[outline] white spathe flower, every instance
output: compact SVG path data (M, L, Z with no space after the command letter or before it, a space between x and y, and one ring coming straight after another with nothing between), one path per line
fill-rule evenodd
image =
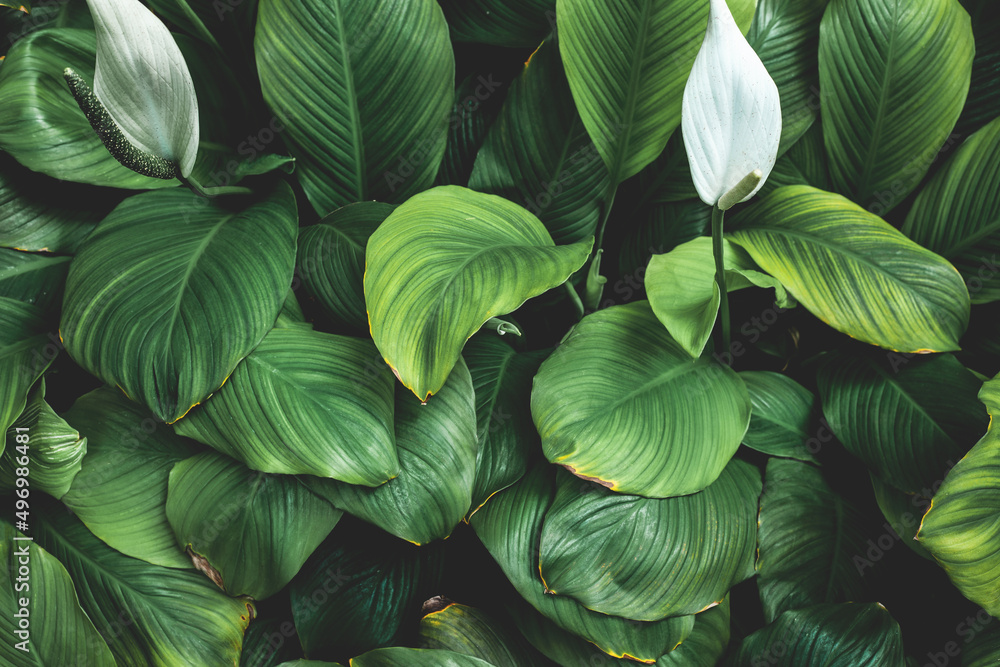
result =
M138 0L87 0L96 27L97 47L94 92L130 143L148 153L178 164L181 175L188 176L193 168L200 138L198 107L194 85L184 57L166 26Z
M710 0L710 13L707 31L684 91L682 103L682 132L694 184L701 199L709 205L716 205L722 197L755 170L760 170L760 179L752 190L737 201L746 201L760 189L775 164L781 132L781 112L778 89L763 64L739 29L725 0Z

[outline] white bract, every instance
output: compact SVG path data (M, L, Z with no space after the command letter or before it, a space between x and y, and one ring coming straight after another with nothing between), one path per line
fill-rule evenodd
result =
M753 189L736 201L746 201L760 189L775 164L781 132L781 110L777 87L764 66L737 26L725 0L710 0L710 15L706 34L686 85L682 102L682 132L694 184L701 199L713 206L754 170L760 170L760 179Z
M198 105L192 78L179 48L165 25L138 0L87 0L95 23L97 42L97 55L93 91L131 144L144 151L178 164L181 175L188 176L193 168L199 143L199 124Z

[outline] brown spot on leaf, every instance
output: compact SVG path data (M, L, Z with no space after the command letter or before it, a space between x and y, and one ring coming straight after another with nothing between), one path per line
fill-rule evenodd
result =
M194 566L203 573L221 589L225 591L221 574L212 566L207 559L193 551L190 544L184 549L191 559Z
M425 601L422 605L421 613L425 616L442 611L455 603L451 600L443 596L435 596Z
M568 464L562 464L568 471L579 478L599 484L608 488L613 488L614 484L613 482L601 479L597 477L589 476L578 473L575 468Z

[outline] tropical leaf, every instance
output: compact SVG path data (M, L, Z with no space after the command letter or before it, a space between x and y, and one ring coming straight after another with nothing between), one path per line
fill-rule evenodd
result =
M285 128L283 136L297 162L296 174L314 208L322 215L347 204L368 199L398 203L431 185L445 148L449 116L454 92L454 60L444 16L436 2L391 0L332 5L324 0L262 0L259 6L254 45L263 97ZM313 104L316 99L328 100L324 105Z
M750 419L750 401L743 384L730 368L706 358L694 359L671 338L645 301L601 310L585 317L542 365L534 381L530 408L547 458L583 478L597 481L618 492L657 497L684 495L704 489L717 478L739 446Z
M101 223L73 261L67 282L60 332L69 353L77 363L110 384L117 384L131 397L149 406L157 418L172 423L219 388L241 360L258 344L275 321L292 278L297 228L295 201L290 187L281 183L267 197L240 210L178 190L148 193L128 198Z
M178 433L205 443L245 464L252 469L270 473L319 475L371 486L378 485L395 476L399 470L392 429L393 410L392 397L393 380L370 341L312 331L301 327L273 329L238 366L222 390L175 425Z
M240 667L277 667L284 664L293 664L302 653L294 625L291 621L275 616L261 616L254 619L244 634L243 644L240 659ZM290 619L290 610L286 610L287 619Z
M825 360L818 371L817 379L824 415L832 431L848 450L885 481L905 492L931 494L930 488L974 444L988 426L987 416L975 397L982 383L951 355L906 359L897 355L883 356L834 353Z
M478 154L469 183L471 189L503 196L522 205L538 217L550 232L556 243L572 243L594 235L603 208L601 199L608 187L608 172L587 133L572 100L556 41L551 39L544 42L532 55L518 79L514 81L498 117Z
M1000 412L1000 380L994 378L983 385L978 399L985 404L991 418L990 426L981 440L949 471L923 519L916 537L944 568L952 582L965 596L994 616L1000 616L1000 591L995 584L1000 574L1000 523L997 519L1000 502L1000 439L995 428L996 417Z
M962 649L962 667L988 667L997 663L1000 658L1000 629L995 622L991 624L981 632L965 638L966 645ZM964 635L975 632L972 628L965 627L959 634ZM980 619L978 614L976 620Z
M933 556L915 539L922 515L931 504L931 498L922 494L910 494L900 491L890 484L881 480L876 474L872 473L870 475L877 504L886 520L884 527L896 535L899 539L916 553L926 559L933 560ZM873 561L855 562L862 570L870 564L874 565Z
M115 388L103 387L80 397L63 417L87 439L87 452L69 490L61 499L95 536L123 554L165 567L190 568L191 563L177 543L165 511L170 471L174 464L197 453L197 444L173 434L170 429L157 422L147 410L128 400Z
M395 440L399 458L399 474L381 486L370 488L327 479L309 478L306 482L313 491L326 498L335 506L378 526L396 536L419 545L448 537L454 528L470 510L476 468L477 426L473 383L465 362L460 360L442 390L432 402L422 405L401 387L397 387L395 402Z
M81 522L54 501L41 504L33 514L32 532L36 542L64 565L73 581L83 610L101 633L114 639L109 645L117 665L149 665L153 667L172 667L176 665L238 665L243 634L254 613L252 602L228 597L198 573L161 567L121 554L94 537Z
M472 607L434 598L425 603L425 608L431 603L437 608L425 614L420 622L418 641L419 648L453 651L482 659L495 667L548 667L551 663L535 651L516 630L512 631L485 612Z
M555 26L556 0L443 0L441 4L448 22L453 40L461 42L475 42L507 47L536 47Z
M33 667L37 665L76 665L81 656L86 656L88 665L95 667L114 667L116 663L106 643L82 608L72 580L63 565L47 551L26 537L5 520L0 520L0 607L4 611L0 624L6 639L0 645L0 660L10 667ZM15 580L14 574L26 563L30 565L30 581ZM25 626L18 626L23 618Z
M367 333L368 325L364 294L365 249L370 236L392 211L394 206L377 202L359 202L339 209L326 216L316 224L302 229L299 235L296 273L307 293L318 301L324 312L335 324L353 331Z
M481 659L450 651L443 650L417 649L397 647L392 647L371 651L350 660L350 667L491 667L489 663Z
M784 185L809 185L822 190L830 190L828 171L821 124L817 119L784 154L780 155L768 179L759 192L762 197Z
M663 151L669 137L680 124L682 92L704 37L708 16L708 3L696 0L680 0L660 4L651 0L634 0L626 4L589 0L557 0L559 46L570 89L584 125L608 170L612 186L637 173ZM745 35L757 4L754 0L731 0L731 10Z
M507 93L506 89L497 94L496 89L504 83L492 79L492 75L487 76L471 74L460 82L456 89L450 117L446 149L435 180L435 185L468 185L476 160L499 113Z
M37 305L47 311L59 294L65 281L71 258L32 254L4 248L0 248L0 296L14 299Z
M654 622L636 621L591 611L567 596L543 594L544 585L539 576L538 557L543 520L553 501L555 492L552 467L541 465L532 469L516 484L500 492L470 518L470 523L481 541L520 595L536 609L562 629L585 639L607 654L651 663L690 635L695 622L695 616L673 617ZM579 480L579 488L593 488L590 484Z
M273 475L251 470L231 459L215 452L205 452L180 462L171 468L165 512L179 543L187 550L196 566L231 595L248 595L257 600L265 599L283 588L295 575L306 560L335 526L341 515L324 500L314 495L295 476Z
M727 237L745 249L763 270L778 279L811 313L838 330L868 343L904 352L948 351L958 349L958 339L968 323L969 303L966 287L953 267L941 257L913 243L882 220L840 196L805 186L787 186L776 190L739 215L738 228Z
M677 647L657 660L656 667L715 667L727 649L730 640L731 610L728 595L723 602L696 615L694 628L689 636Z
M743 371L738 374L748 389L752 407L750 423L746 434L743 439L743 444L755 450L774 456L789 458L816 463L815 452L810 448L809 439L814 435L809 431L817 401L811 392L786 375L767 371Z
M54 360L60 348L48 337L53 336L57 342L59 338L53 334L45 335L46 328L41 312L36 306L14 299L0 297L0 387L4 387L0 394L0 433L6 433L8 428L21 413L24 408L30 388Z
M16 485L16 470L23 467L27 455L31 489L49 494L55 498L61 498L69 489L72 481L81 468L81 462L87 450L87 440L55 413L45 400L45 384L43 379L37 385L21 414L6 433L7 447L0 458L0 490L13 490ZM17 434L26 434L28 443L17 443ZM28 444L23 450L18 450L18 444Z
M1000 104L1000 23L1000 19L991 9L991 0L962 0L963 5L970 15L975 39L975 57L973 61L970 88L962 113L955 127L955 136L963 137L968 136L995 118Z
M685 243L701 236L709 229L711 209L698 199L672 202L660 202L652 201L635 210L631 229L623 239L619 263L624 278L615 283L613 301L629 300L643 288L648 263L653 255L665 253ZM612 213L612 221L625 220ZM624 195L630 183L622 185ZM623 204L629 200L623 198Z
M365 293L372 336L378 348L403 384L423 401L440 389L459 357L466 341L489 319L513 311L526 300L559 285L584 264L592 246L592 239L557 247L538 219L522 208L500 197L482 194L456 186L441 186L420 194L398 207L369 239L366 256Z
M723 664L729 667L756 667L759 663L780 667L798 667L802 665L824 665L828 667L856 667L860 665L876 665L887 667L905 667L901 632L899 626L882 605L876 603L821 604L784 613L774 622L744 639L737 652Z
M962 143L948 161L921 190L914 201L901 231L914 241L952 262L965 279L973 304L1000 300L1000 290L995 279L1000 271L996 256L1000 249L1000 116Z
M821 22L819 45L819 70L824 137L834 189L879 216L890 210L918 185L957 121L968 93L974 52L974 42L970 19L957 0L915 0L904 4L888 0L831 0Z
M676 498L652 499L616 493L594 485L582 488L579 480L563 472L559 478L555 499L545 516L540 539L539 568L547 593L571 597L593 611L646 621L701 612L721 602L731 587L754 574L757 504L762 481L756 467L735 459L724 469L718 479L699 493Z
M862 578L863 568L858 567L854 559L866 549L860 513L829 486L818 468L800 461L772 458L767 462L764 493L760 500L758 575L757 582L766 622L771 623L786 611L821 603L849 601L859 598L863 592Z

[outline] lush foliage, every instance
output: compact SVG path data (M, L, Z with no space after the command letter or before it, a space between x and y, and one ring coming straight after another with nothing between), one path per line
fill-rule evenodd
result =
M992 665L1000 655L1000 438L993 420L1000 405L1000 232L1000 24L989 0L728 0L665 0L41 0L0 3L0 662L6 665L540 667L551 665ZM778 94L751 114L759 89L740 89L744 75L772 82ZM725 198L736 181L760 168L744 196Z

